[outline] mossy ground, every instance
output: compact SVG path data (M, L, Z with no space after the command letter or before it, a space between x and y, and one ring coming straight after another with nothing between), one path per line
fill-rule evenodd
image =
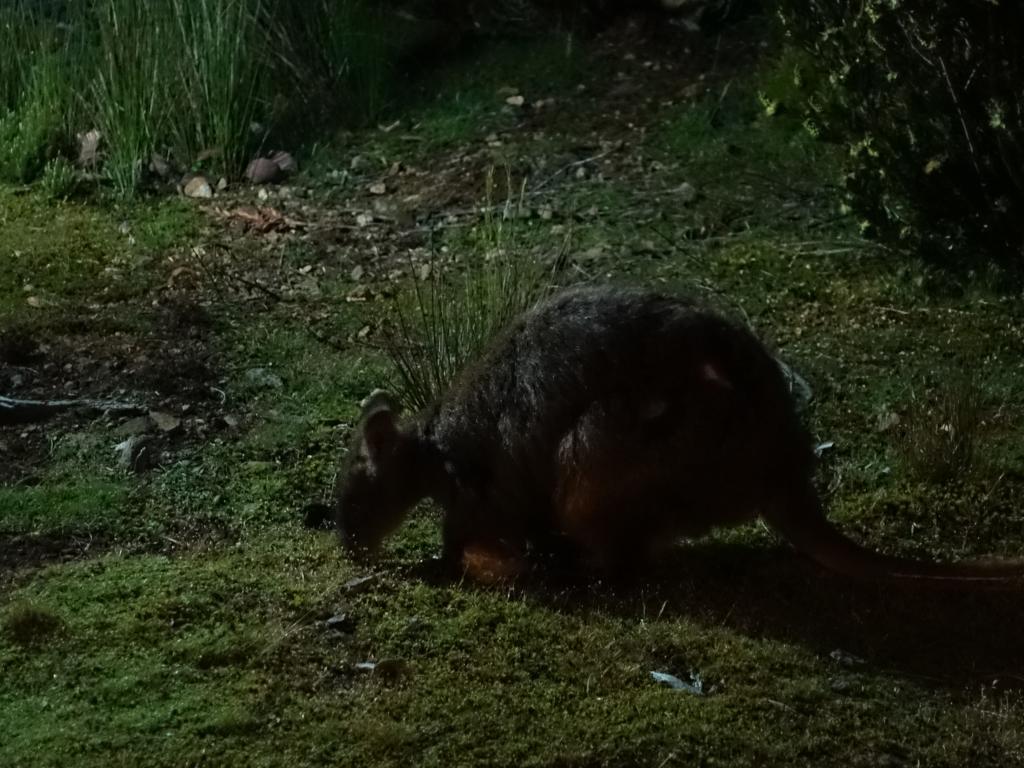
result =
M816 395L807 416L826 450L820 475L834 515L853 536L889 551L943 558L1024 552L1024 466L1023 309L997 274L942 274L859 239L856 223L838 213L832 186L836 158L782 118L768 118L757 103L748 32L726 40L716 71L708 70L715 41L642 49L599 39L564 66L565 40L521 50L526 69L504 49L467 75L448 72L397 129L355 135L350 146L321 155L297 202L281 193L277 206L321 225L291 235L225 234L222 222L176 200L112 209L97 203L50 205L35 195L0 191L0 328L31 337L28 360L0 363L0 392L24 396L75 394L134 397L183 418L182 428L156 443L166 457L145 473L121 469L113 451L121 421L77 415L0 433L0 709L2 765L389 765L660 766L683 765L1004 766L1024 763L1024 626L1016 596L915 595L848 583L812 567L757 526L687 545L636 588L534 581L509 587L439 584L416 567L437 549L436 519L422 509L391 543L372 580L353 589L345 583L366 573L344 559L330 535L301 528L301 506L326 492L361 397L387 375L381 355L358 340L385 306L377 299L427 219L434 249L473 247L486 166L504 162L516 178L548 180L516 232L524 255L543 258L568 246L573 277L662 285L703 295L744 316L810 381ZM898 434L915 400L934 398L965 367L982 391L977 461L951 483L922 481L905 463ZM365 187L397 162L407 169L385 177L420 225L404 233L394 208L375 207ZM187 255L230 239L242 257L205 272ZM658 687L651 670L702 681L703 696ZM378 217L366 228L329 218L339 200ZM509 108L503 86L518 88L551 104ZM356 154L384 160L349 176L348 160ZM337 631L324 622L340 613L348 617ZM281 386L251 374L272 371Z

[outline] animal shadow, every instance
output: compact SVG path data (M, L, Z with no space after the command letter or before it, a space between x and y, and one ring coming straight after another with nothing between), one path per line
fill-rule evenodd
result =
M708 627L726 627L744 635L797 643L825 656L838 649L863 659L873 665L920 678L923 683L960 688L965 684L991 683L1011 689L1024 688L1024 597L1021 593L908 587L852 581L826 571L784 546L768 547L706 541L678 548L657 567L626 582L605 580L595 582L551 569L535 569L520 585L535 598L562 612L603 610L617 615L662 620L683 615Z

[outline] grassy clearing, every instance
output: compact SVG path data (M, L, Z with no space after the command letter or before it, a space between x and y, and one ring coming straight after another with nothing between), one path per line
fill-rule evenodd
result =
M58 435L32 485L0 490L0 528L103 534L110 550L72 563L26 564L0 593L0 763L12 766L213 763L221 765L612 765L1003 766L1024 763L1020 647L1023 630L1017 597L912 595L854 585L823 575L754 526L682 548L640 588L625 590L597 584L526 583L510 589L431 583L416 566L439 549L436 518L425 508L390 542L373 580L352 591L342 585L363 572L344 559L331 536L300 529L297 510L325 491L361 398L391 374L383 355L361 344L334 351L309 334L291 304L225 300L216 306L212 335L224 403L203 418L234 415L240 423L187 445L171 465L141 476L111 473L111 424L89 424L84 437ZM567 267L580 276L698 291L749 319L810 382L816 395L808 415L819 440L833 442L820 473L835 517L856 537L890 551L939 557L1024 552L1024 520L1017 502L1024 487L1021 308L987 276L945 277L875 249L833 208L828 150L806 144L794 125L762 117L755 90L733 86L725 98L659 111L663 120L634 151L644 162L609 164L560 187L554 220L526 219L516 249L527 257L558 253L573 229ZM176 249L195 235L180 207L129 207L112 214L73 205L52 208L33 196L6 196L0 246L19 270L0 290L9 317L22 310L28 276L70 310L107 296L107 266L129 257L126 297L137 299L167 280L163 249ZM939 414L946 386L966 364L975 368L980 416L970 470L943 484L922 479L902 456L903 435L918 405ZM349 262L320 281L332 338L348 339L383 316L386 302L347 303ZM438 98L465 142L494 130L470 100ZM702 682L702 696L667 690L649 678L652 670ZM453 257L486 234L462 227L437 239ZM281 258L289 270L327 258L308 245ZM480 85L483 101L520 75L511 69ZM119 333L153 320L140 312L122 316ZM689 203L671 197L685 180L699 192ZM248 375L254 367L276 374L280 388ZM58 336L67 317L53 312L44 326ZM376 132L365 139L368 154L382 145ZM135 247L117 227L130 218ZM361 662L379 662L372 674L355 668ZM325 619L346 615L337 631Z

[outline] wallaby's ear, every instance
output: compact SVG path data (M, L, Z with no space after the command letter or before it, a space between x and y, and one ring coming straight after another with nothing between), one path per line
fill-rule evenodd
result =
M369 460L374 463L378 463L385 459L394 450L399 438L397 419L399 408L397 401L390 395L382 390L376 390L362 402L361 429L364 449Z
M393 411L396 415L401 412L401 406L397 398L385 390L381 389L375 389L367 397L362 400L360 405L362 413L361 418L366 419L373 412L383 407Z

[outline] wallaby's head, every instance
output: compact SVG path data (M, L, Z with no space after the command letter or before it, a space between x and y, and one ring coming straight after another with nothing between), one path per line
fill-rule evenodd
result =
M409 509L422 495L419 486L419 440L416 431L400 429L398 422L400 408L396 400L386 392L378 390L364 401L362 414L349 454L347 467L339 481L337 496L336 520L343 545L352 556L361 558L373 555L379 548L384 538L399 526Z

